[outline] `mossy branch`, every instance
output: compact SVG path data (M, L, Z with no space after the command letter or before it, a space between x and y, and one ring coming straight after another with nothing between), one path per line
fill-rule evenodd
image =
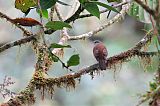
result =
M53 62L51 58L49 58L49 53L47 45L34 39L31 43L36 55L37 55L37 62L35 66L35 72L32 79L31 80L26 88L18 94L15 98L12 98L7 102L1 105L4 106L14 106L12 105L20 106L26 104L33 104L35 101L34 92L36 89L43 90L42 97L44 97L44 91L48 91L51 95L52 96L55 90L55 87L61 88L62 87L69 89L67 88L75 88L76 84L76 79L79 81L83 74L84 75L88 74L92 76L93 79L95 73L100 73L101 71L99 68L99 64L97 63L84 68L76 72L72 73L56 78L45 78L44 74L46 74ZM141 51L142 47L144 47L147 43L151 41L152 37L153 37L152 34L148 34L150 35L147 35L132 48L126 51L114 56L107 58L107 60L106 65L107 69L111 69L117 64L121 64L124 62L126 62L136 56L141 57L151 57L158 54L158 52L145 52ZM111 20L110 22L91 32L87 33L87 35L83 36L75 36L78 38L65 38L68 39L64 41L71 40L79 39L89 37L101 31L108 26L120 20L124 15L129 8L129 4L125 4L122 8L121 14L118 14L114 19L116 20ZM24 35L34 35L19 25L13 23L12 19L0 12L0 17L6 19L13 24L14 24L19 28L26 34ZM68 19L64 22L70 22L75 20L84 9L80 6L78 10ZM47 34L51 34L55 31L49 30L48 30L43 33ZM15 45L17 44L12 43Z
M68 89L75 88L76 84L76 78L79 82L82 75L88 74L92 76L92 78L94 77L94 73L99 73L101 72L99 68L99 63L91 65L85 68L83 68L77 72L68 74L57 78L44 78L43 73L43 71L38 71L38 69L43 69L44 67L44 62L48 62L47 61L41 62L39 63L43 63L42 65L36 65L36 68L37 70L33 77L33 78L30 82L28 86L23 92L28 92L29 93L20 93L20 95L16 96L17 97L10 99L8 102L4 103L8 105L6 106L11 106L9 102L14 100L14 103L19 103L26 104L30 103L28 102L33 99L33 95L31 96L32 98L26 100L29 100L27 101L23 99L16 99L19 98L26 98L27 95L33 94L34 90L37 89L39 89L43 91L47 91L51 94L51 98L55 90L55 87L59 88L63 87ZM157 52L143 52L134 48L138 47L140 50L146 44L151 41L150 37L151 36L147 35L142 39L146 38L145 43L144 45L144 40L141 40L138 44L137 42L136 46L128 50L127 51L114 56L107 58L107 62L106 65L107 69L111 69L112 68L117 64L121 64L124 62L128 62L126 61L131 60L131 58L136 56L145 57L151 57L158 54ZM46 47L42 47L44 48L37 51L45 50ZM43 55L40 55L40 57L44 57ZM39 53L37 54L41 54L43 53ZM40 59L39 61L41 61L41 58ZM42 59L45 60L47 59ZM32 91L30 92L27 91ZM44 96L43 94L42 97ZM42 48L41 46L40 48Z

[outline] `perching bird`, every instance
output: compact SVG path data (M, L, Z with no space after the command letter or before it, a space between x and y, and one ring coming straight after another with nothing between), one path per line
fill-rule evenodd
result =
M102 70L106 70L106 58L108 54L107 50L105 46L101 41L97 40L94 41L95 45L93 49L93 52L94 56L98 62L99 64L99 68Z

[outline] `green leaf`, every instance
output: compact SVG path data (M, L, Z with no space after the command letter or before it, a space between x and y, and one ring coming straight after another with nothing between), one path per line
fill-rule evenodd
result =
M61 45L56 43L52 43L50 47L51 48L71 48L71 46L69 45Z
M59 0L40 0L40 3L41 9L47 10L46 9L50 8L55 5L55 3Z
M38 9L37 8L37 12L40 16L40 12L43 12L42 13L42 17L43 17L48 19L48 10L44 10L42 9L41 11Z
M100 14L99 9L97 5L97 4L90 2L88 2L84 4L84 8L90 13L98 18L100 18Z
M79 64L80 63L80 59L79 54L74 54L74 56L73 54L67 62L67 66L69 67L70 66L75 66Z
M80 0L78 1L82 4L87 1L85 0Z
M38 4L36 4L36 0L15 0L15 8L19 9L20 10L24 13L28 11L29 9L30 11L30 7L34 7Z
M108 10L112 10L112 11L120 13L119 12L119 11L114 8L113 7L103 3L98 1L91 1L91 3L94 3L100 6L107 8Z
M62 27L72 28L69 24L61 21L52 21L48 22L45 26L47 28L54 30L60 30L64 28Z

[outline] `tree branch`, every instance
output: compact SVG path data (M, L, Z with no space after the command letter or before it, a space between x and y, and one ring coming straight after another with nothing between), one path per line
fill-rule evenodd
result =
M69 37L70 39L70 37L67 32L67 30L68 29L64 28L63 29L61 32L62 36L58 43L59 44L63 45L68 39ZM63 55L63 49L61 48L55 48L57 49L53 49L52 52L53 54L62 55ZM60 11L59 10L58 5L56 5L55 8L55 10L59 19L59 20L63 21L63 17Z
M26 96L29 97L30 93L34 93L33 92L36 89L34 88L42 90L44 93L45 89L46 91L50 91L51 97L53 94L55 86L56 87L61 87L70 88L70 87L74 88L76 83L75 79L76 79L80 80L81 76L86 74L89 73L92 77L92 78L94 77L94 73L100 73L99 68L99 64L97 63L82 69L77 72L68 74L57 78L49 78L45 79L44 77L39 77L40 73L35 73L34 75L34 79L31 80L28 86L23 92L27 92L27 93L21 93L14 98L10 99L8 102L4 103L8 105L6 106L13 106L11 105L10 105L10 101L15 101L11 103L17 103L28 104L29 101L28 102L23 100L18 98L26 98ZM151 57L158 54L156 53L158 52L140 52L140 49L144 46L149 42L151 41L151 37L154 37L150 34L148 35L147 35L132 48L128 50L127 51L111 57L107 58L107 61L106 66L108 69L113 68L115 68L115 65L117 64L121 64L124 62L128 62L125 60L130 60L132 56L133 58L134 56L147 57ZM43 58L41 59L40 57L39 61L44 60L46 61L41 62L39 63L42 63L38 65L38 63L36 66L36 70L41 70L45 67L42 67L45 65L48 60L42 54L47 54L45 53L38 53L42 55ZM28 100L33 100L30 98L26 99ZM48 63L46 64L50 65L50 63ZM40 48L36 46L37 45L34 45L38 48ZM44 46L43 48L42 50L44 50ZM29 91L33 91L32 92L28 92ZM33 98L33 94L31 97ZM41 50L41 49L39 50L40 52ZM46 62L44 63L42 62ZM42 71L38 71L40 72ZM44 96L43 94L42 96Z
M50 21L53 21L54 7L56 6L52 6L51 9L49 16L50 14Z
M24 104L33 105L35 102L35 98L33 93L35 90L35 85L33 84L32 83L33 80L31 80L31 81L25 89L26 90L21 91L18 95L13 98L11 98L8 102L0 104L0 106L22 106Z
M19 40L9 43L5 44L1 46L0 47L0 53L12 47L19 45L20 46L22 44L24 44L33 40L35 40L35 36L37 35L31 35L33 36L28 36Z
M43 92L48 91L50 91L51 96L51 98L55 90L55 87L60 88L64 87L65 88L75 88L76 84L75 78L76 79L81 80L79 79L83 76L81 75L86 75L88 72L92 77L92 78L94 77L94 73L100 73L99 67L98 63L97 63L82 69L77 72L68 74L57 78L34 78L32 82L30 83L35 86L36 89L39 89L43 91ZM157 55L157 52L139 52L135 50L128 50L128 51L121 53L118 55L108 58L107 61L106 65L108 69L112 68L112 64L114 66L116 64L120 62L122 65L122 62L126 62L125 60L128 58L132 58L130 57L134 56L138 54L146 54ZM8 105L8 102L7 103Z
M13 19L12 19L8 16L1 12L0 13L0 18L4 18L8 21L13 24L21 30L23 31L25 37L26 36L30 36L34 34L23 27L14 22Z
M123 2L122 2L113 6L114 8L121 7L123 5L127 4L129 2L125 1ZM84 15L80 15L80 16L76 18L78 19L88 17L94 16L91 14L85 14ZM110 10L106 9L104 10L100 11L100 13L104 13Z
M105 22L107 23L98 28L94 30L84 34L76 36L70 36L69 40L76 40L85 39L90 37L96 34L109 26L116 22L117 22L122 19L128 10L130 6L130 3L126 4L122 6L122 11L121 9L120 14L118 14L112 19L107 22Z
M93 79L94 73L98 73L102 72L99 69L99 64L94 64L90 66L83 68L77 72L68 74L57 78L44 78L44 72L49 70L49 68L52 64L53 63L51 59L50 60L47 46L41 43L34 41L32 41L32 46L35 51L35 52L37 55L38 60L35 66L35 73L32 80L30 82L24 91L20 92L16 97L11 99L7 102L1 105L6 106L12 106L14 105L19 106L23 104L30 104L34 103L35 99L33 94L36 89L38 89L42 90L42 97L44 97L44 92L45 90L50 92L51 95L53 95L54 90L55 86L59 88L61 87L70 88L70 87L75 88L76 81L74 80L76 79L80 79L82 75L88 74L89 73L92 77ZM121 64L124 62L128 62L125 60L130 60L131 58L136 56L145 57L152 57L153 55L157 55L157 52L140 52L141 48L147 44L147 42L151 41L151 40L153 36L150 34L151 35L147 35L139 42L132 48L124 52L114 56L107 58L107 62L106 65L107 69L115 68L115 65L117 64ZM84 38L89 37L101 31L108 26L120 20L128 9L129 8L129 4L125 4L127 5L122 6L121 14L115 15L117 16L113 18L115 19L108 22L108 23L93 31L91 31L84 36L75 39L80 39ZM68 40L71 40L71 38L66 36L68 32L64 29L66 32L62 32L62 33L64 36L60 39L59 43L64 43ZM76 15L79 16L79 15L81 12ZM51 33L53 33L52 30Z
M63 22L69 23L74 21L78 18L80 14L84 9L82 6L83 5L80 5L76 12L69 18Z

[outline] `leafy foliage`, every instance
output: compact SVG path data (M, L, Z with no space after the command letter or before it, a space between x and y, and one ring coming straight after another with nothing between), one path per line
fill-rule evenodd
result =
M103 7L109 10L111 10L115 12L118 12L116 9L111 6L108 5L104 3L100 2L96 0L89 1L89 2L86 0L80 0L80 2L85 9L90 13L98 18L100 18L100 13L98 5Z
M59 30L63 29L63 27L71 28L71 26L67 23L60 21L52 21L48 22L45 26L47 28L55 30Z
M80 59L79 54L74 54L74 56L73 54L67 62L67 66L69 67L70 66L75 66L79 64L80 63Z
M100 2L96 0L90 0L92 1L84 0L79 0L83 7L90 13L98 18L100 18L100 13L98 5L108 9L109 10L111 10L115 12L119 12L116 9L111 6L108 5L104 3ZM38 7L37 10L38 8L38 13L40 13L39 7L37 3L38 1L36 0L16 0L15 2L15 6L16 8L21 10L21 11L27 15L30 11L31 7ZM48 18L48 14L47 9L48 9L55 5L56 3L56 2L63 5L67 6L71 6L70 5L61 1L57 0L40 0L39 2L41 11L42 12L42 16L46 18Z
M40 15L41 12L42 16L43 17L48 19L48 10L46 9L40 9L42 10L38 9L37 8L37 13Z
M22 92L22 97L25 93L28 97L27 100L29 100L28 98L33 98L29 96L27 94L26 92L30 91L35 91L31 89L28 90L29 87L43 90L42 93L43 98L44 96L44 90L48 91L52 94L53 94L55 86L58 87L71 87L75 88L75 86L76 82L75 82L74 78L81 77L81 75L88 73L92 76L93 79L94 75L94 72L99 71L96 67L93 67L94 70L88 71L85 69L79 73L74 73L70 74L57 78L51 78L45 79L43 76L37 77L37 82L35 78L34 80L30 83L35 85L35 88L33 85L33 87L29 85L25 92ZM35 44L36 54L39 53L38 60L39 60L35 66L36 71L34 75L38 74L36 73L38 72L42 73L44 71L42 70L48 71L49 67L51 64L49 63L51 59L55 62L61 62L63 67L66 67L68 70L70 66L76 66L80 64L80 59L79 54L75 54L71 56L67 62L67 66L61 61L59 57L54 54L51 53L50 48L70 48L72 47L69 45L62 45L54 43L50 46L49 50L47 46L45 50L44 46L37 48L39 47L36 46L42 42L39 42L35 41L33 45ZM57 3L67 6L71 6L70 5L61 1L57 0L39 0L41 2L37 3L38 0L17 0L15 2L15 7L25 13L25 14L30 12L31 7L36 7L39 14L42 14L43 17L48 18L48 13L47 9L49 9ZM110 58L107 61L107 65L109 61L111 64L108 65L108 67L112 68L116 66L115 64L117 64L128 61L131 57L136 56L140 56L144 61L144 67L146 67L151 64L151 57L149 53L147 54L141 53L135 50L128 50L128 51L115 56ZM112 11L117 12L118 12L116 9L104 3L100 2L97 0L79 0L82 6L85 7L78 14L78 15L74 15L73 13L73 16L78 16L83 10L85 8L88 12L97 17L100 18L100 13L98 5ZM132 7L130 10L129 14L142 22L146 23L150 23L149 15L137 4L133 3ZM15 22L17 24L25 26L28 26L43 25L39 22L31 18L16 18L11 20L11 23ZM49 21L45 26L46 28L54 30L60 30L64 27L71 28L71 26L67 23L60 21ZM155 2L157 2L157 0L142 0L152 8L155 8ZM150 82L150 87L151 91L155 91L157 87L158 84L155 82L151 83ZM116 2L119 0L106 0L109 2ZM158 38L156 38L154 42L158 42ZM75 76L76 74L76 77L72 77ZM44 50L45 52L42 51ZM91 68L92 70L92 65Z
M111 10L115 12L120 12L118 11L114 8L113 7L101 2L97 1L92 1L90 2L96 3L96 4L105 8L109 10Z
M122 0L106 0L110 3L111 2L120 2Z
M40 0L40 3L41 9L48 9L55 5L55 2L56 4L57 0Z
M28 11L30 8L31 7L32 7L36 6L36 2L38 1L35 0L15 0L15 8L19 9L20 10L24 13Z
M52 43L50 47L51 48L71 48L71 46L69 45L61 45L56 43Z
M36 7L38 10L39 11L38 4L37 5L38 0L19 0L15 0L15 8L19 9L20 10L27 15L30 11L31 7ZM46 18L48 17L47 14L48 14L47 9L48 9L55 5L56 3L56 2L62 5L69 6L70 6L70 5L61 1L57 0L39 0L41 2L39 2L42 13L42 16ZM39 13L41 12L37 12Z
M83 5L86 10L93 15L99 18L100 18L100 14L98 6L94 3L87 2L89 3L86 3Z

